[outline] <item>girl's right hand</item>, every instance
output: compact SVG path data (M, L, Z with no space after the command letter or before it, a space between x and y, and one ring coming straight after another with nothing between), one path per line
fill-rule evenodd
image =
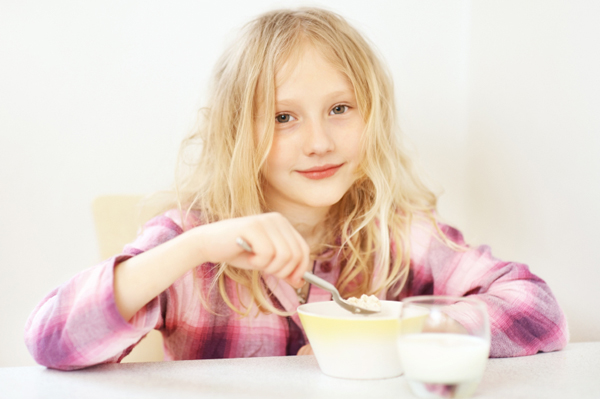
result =
M304 239L284 216L274 212L244 217L229 219L200 226L195 228L201 235L201 251L207 262L218 263L225 262L233 266L244 269L255 270L278 277L296 288L302 287L304 283L301 276L309 269L310 261L310 248ZM253 249L252 253L247 252L236 243L237 236L243 238Z

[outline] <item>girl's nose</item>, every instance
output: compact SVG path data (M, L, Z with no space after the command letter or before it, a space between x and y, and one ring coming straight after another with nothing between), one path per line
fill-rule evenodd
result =
M324 154L331 151L335 148L335 144L327 128L325 121L310 121L305 125L304 140L304 151L306 155L317 155Z

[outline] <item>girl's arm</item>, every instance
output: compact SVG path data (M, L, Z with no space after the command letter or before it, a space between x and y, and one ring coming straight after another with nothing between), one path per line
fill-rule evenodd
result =
M206 262L227 262L237 267L260 270L286 280L292 285L300 286L300 278L309 265L309 249L305 242L287 220L278 214L264 214L245 218L232 219L196 227L185 232L171 218L164 216L155 218L146 225L142 234L133 244L126 247L123 255L108 260L73 277L70 281L53 291L35 308L26 325L26 344L37 362L50 367L62 369L76 369L100 363L120 361L142 337L154 328L160 329L163 323L162 314L169 296L167 290L175 281L189 270ZM253 246L254 253L249 254L234 243L239 235Z
M506 357L530 355L542 351L546 352L562 349L568 342L568 329L565 316L548 286L543 280L531 273L526 265L518 263L501 261L492 256L489 247L483 246L476 248L467 247L460 232L448 226L440 225L442 230L450 240L468 249L462 251L452 249L440 241L420 228L415 229L411 246L412 253L412 277L409 289L409 295L428 295L473 296L486 302L490 318L492 339L490 357Z
M123 254L110 258L95 266L79 273L47 295L36 307L27 321L25 328L25 342L31 354L38 363L56 369L69 370L81 368L101 363L118 362L152 329L160 329L163 325L163 314L168 298L168 291L149 301L132 317L124 319L120 313L115 300L114 281L115 269L121 264L129 259L176 237L182 233L181 228L168 217L157 217L147 223L142 234L131 244L125 247Z
M301 276L309 268L310 250L304 239L300 235L283 216L277 213L270 213L221 221L196 227L181 234L175 238L118 265L115 270L114 287L117 307L124 319L128 320L147 303L170 286L187 271L206 262L219 263L224 262L243 269L259 270L283 279L295 287L302 287ZM236 237L242 237L253 247L253 253L249 253L235 243Z
M114 270L114 298L118 311L124 320L130 320L139 310L165 290L190 269L207 261L202 252L202 229L192 229L151 249L117 264Z

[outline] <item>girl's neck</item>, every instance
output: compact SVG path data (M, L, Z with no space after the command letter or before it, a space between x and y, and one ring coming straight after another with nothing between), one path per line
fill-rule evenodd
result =
M326 214L321 218L316 215L300 214L302 215L289 215L283 214L300 234L305 240L311 249L311 253L322 244L322 239L325 234L324 227L324 222Z
M278 212L288 219L291 224L300 234L305 240L311 249L311 253L322 244L322 239L325 235L325 229L324 222L329 211L330 207L319 208L305 207L293 204L285 204L267 203L269 211Z

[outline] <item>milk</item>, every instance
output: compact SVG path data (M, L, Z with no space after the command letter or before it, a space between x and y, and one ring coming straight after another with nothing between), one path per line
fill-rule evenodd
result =
M406 378L415 381L429 383L456 384L480 379L483 373L489 353L489 341L479 337L461 334L441 333L421 333L402 336L399 340L399 351Z

